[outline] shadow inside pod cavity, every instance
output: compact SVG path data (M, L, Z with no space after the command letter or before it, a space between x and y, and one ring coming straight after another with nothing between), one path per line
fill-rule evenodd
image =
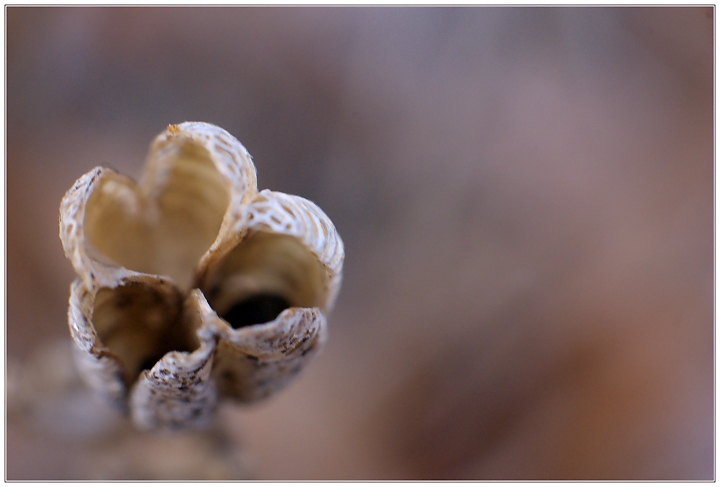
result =
M92 319L100 340L123 364L125 384L132 385L142 370L149 369L168 352L173 351L191 352L200 345L182 314L182 294L170 285L129 282L115 288L104 288L99 290L95 299Z
M199 284L212 308L234 329L273 321L286 309L291 307L312 308L321 306L326 298L325 269L297 237L262 231L251 231L247 237L211 268L207 278Z
M255 295L243 300L232 306L230 310L221 317L230 324L233 329L236 329L256 324L266 323L274 320L283 311L291 306L289 302L283 297L279 295L268 293Z

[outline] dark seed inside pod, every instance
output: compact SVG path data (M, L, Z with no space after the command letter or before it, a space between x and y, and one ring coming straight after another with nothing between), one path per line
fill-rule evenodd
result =
M284 310L290 307L290 303L283 297L275 294L260 294L248 298L235 304L228 312L223 315L223 318L235 329L256 324L265 323L273 320Z

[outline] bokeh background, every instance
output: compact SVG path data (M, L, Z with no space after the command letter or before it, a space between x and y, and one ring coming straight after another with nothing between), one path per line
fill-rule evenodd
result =
M65 313L72 270L61 249L57 227L59 201L78 176L101 164L138 178L151 140L169 124L195 119L220 125L241 140L255 158L260 186L313 199L333 220L346 244L345 282L330 322L332 335L324 352L291 387L259 407L226 407L225 426L243 447L253 479L710 479L714 477L713 60L714 8L678 8L358 8L6 8L7 361L23 365L47 343L68 339ZM6 478L87 478L86 467L59 438L28 437L8 418Z

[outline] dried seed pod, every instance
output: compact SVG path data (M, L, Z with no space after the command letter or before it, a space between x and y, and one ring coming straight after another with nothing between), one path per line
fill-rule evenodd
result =
M245 402L267 397L297 375L327 339L326 313L332 308L341 284L344 246L331 221L314 203L299 197L270 191L257 192L255 168L245 148L226 131L206 123L188 122L171 126L154 140L139 184L106 168L97 168L81 177L63 199L60 210L60 236L66 253L79 277L71 287L69 325L76 346L78 368L86 383L117 406L128 409L137 427L148 429L201 427L210 424L217 401L226 397Z

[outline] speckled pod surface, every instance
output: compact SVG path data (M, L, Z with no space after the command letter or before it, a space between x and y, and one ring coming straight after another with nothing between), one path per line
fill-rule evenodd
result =
M143 177L137 182L101 166L82 176L63 198L60 209L60 236L64 250L78 276L71 289L68 317L79 373L90 387L119 408L126 410L139 429L186 429L209 426L218 401L227 398L248 403L267 397L291 381L323 345L327 336L327 317L341 285L344 245L331 221L315 204L300 197L267 190L257 191L256 170L246 149L226 131L208 123L190 122L170 126L152 142Z

